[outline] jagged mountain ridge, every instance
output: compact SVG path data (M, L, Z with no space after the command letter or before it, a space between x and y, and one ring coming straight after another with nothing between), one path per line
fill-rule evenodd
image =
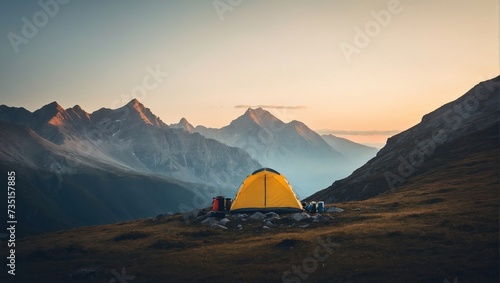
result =
M286 176L300 197L304 197L310 194L318 188L330 182L329 178L332 174L340 178L346 176L360 165L350 161L347 156L331 147L322 137L303 123L295 120L288 123L284 123L269 112L261 108L253 109L249 108L244 114L234 120L228 125L219 129L209 128L202 126L196 126L193 130L209 138L212 138L226 144L244 149L254 158L265 166L274 168Z
M124 106L115 110L103 108L89 114L78 106L64 110L57 102L51 103L32 113L24 109L4 106L0 109L0 118L6 122L29 127L42 137L58 145L113 165L144 173L152 173L176 178L185 181L203 183L209 185L221 187L226 192L235 191L247 174L260 167L259 163L254 160L243 150L229 147L195 133L191 134L170 128L165 124L147 108L138 101L134 99Z
M333 149L316 133L310 129L303 123L295 120L288 123L285 123L278 119L269 112L261 108L253 109L249 108L243 115L234 120L228 125L220 129L211 129L201 126L197 126L194 130L206 136L222 141L230 145L242 148L250 152L253 156L257 156L263 160L283 157L279 155L287 154L293 157L301 157L312 154L317 157L336 158L342 158L341 154ZM301 150L297 150L300 146Z
M368 199L377 195L395 190L409 180L416 178L421 174L430 170L439 170L439 166L445 163L463 159L479 150L492 151L498 149L498 134L500 114L499 106L500 88L500 76L480 83L456 100L446 104L423 117L421 122L413 127L388 139L386 146L379 151L376 157L344 179L336 181L329 187L310 196L306 200L324 200L328 202L339 202Z
M178 211L182 209L179 204L193 207L193 200L196 195L204 195L209 203L209 196L205 196L207 187L197 184L187 183L157 175L143 174L84 155L48 141L29 128L0 121L0 166L3 172L15 171L16 205L22 209L17 210L16 218L21 220L17 226L17 233L20 237L33 234L88 225L111 223L153 216L170 211Z

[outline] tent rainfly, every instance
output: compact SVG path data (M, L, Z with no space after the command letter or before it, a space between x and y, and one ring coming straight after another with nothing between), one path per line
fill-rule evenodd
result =
M232 212L274 211L277 212L289 212L302 211L303 209L301 202L297 198L292 188L284 176L272 169L268 168L262 168L254 172L244 180L235 197L230 210Z

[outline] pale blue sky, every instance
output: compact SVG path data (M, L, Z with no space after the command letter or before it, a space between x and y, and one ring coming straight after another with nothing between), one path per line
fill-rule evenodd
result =
M403 130L419 122L422 115L458 97L478 82L499 75L499 12L498 1L489 0L473 1L464 0L448 1L399 1L398 13L392 13L386 26L379 25L368 45L347 58L340 47L343 42L355 46L356 27L363 31L375 19L372 12L386 11L389 1L374 0L356 1L243 1L233 7L228 0L212 1L160 1L74 0L64 5L24 44L19 44L17 54L9 39L9 33L23 36L23 19L43 21L43 8L35 1L3 1L0 5L0 104L24 107L32 111L52 101L58 101L64 108L78 104L90 113L101 107L116 108L133 98L133 93L147 82L149 88L138 98L166 123L174 123L184 116L194 125L202 124L213 127L223 126L244 112L238 105L305 106L299 109L267 109L283 120L301 120L315 130L326 129L359 131L380 130ZM165 75L157 82L148 78L151 69L159 69ZM231 10L219 15L213 3L225 3ZM366 142L385 140L386 136L380 138L353 136L351 138ZM46 4L56 0L41 0Z

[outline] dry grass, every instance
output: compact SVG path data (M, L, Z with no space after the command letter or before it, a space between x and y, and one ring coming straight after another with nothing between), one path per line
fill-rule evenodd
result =
M382 195L370 200L338 204L345 212L331 215L334 220L327 224L314 223L306 229L286 225L263 231L261 222L244 222L244 230L235 229L236 223L229 223L230 230L218 231L193 222L186 224L181 215L156 220L148 219L112 225L86 227L27 238L18 241L17 249L18 275L19 282L109 282L113 277L111 270L121 271L124 266L127 274L136 276L133 282L280 282L284 272L291 269L292 265L302 265L318 245L317 239L329 239L336 243L332 253L326 260L319 262L314 272L308 273L307 282L441 282L457 278L459 282L498 282L499 270L499 211L498 170L483 170L487 164L496 166L497 158L492 153L445 166L416 177L396 192ZM96 268L93 277L75 278L81 268ZM1 251L5 255L5 242ZM69 279L71 273L77 274Z

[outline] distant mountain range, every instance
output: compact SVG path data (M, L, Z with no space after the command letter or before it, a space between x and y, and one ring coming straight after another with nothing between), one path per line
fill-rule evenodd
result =
M330 184L332 179L344 177L376 155L377 150L351 141L333 136L321 136L299 121L293 121L285 123L274 116L269 112L261 108L253 109L249 108L243 115L234 120L228 125L219 129L209 128L202 126L194 127L183 117L179 123L170 125L173 128L180 128L192 133L197 132L208 138L214 139L225 144L243 149L264 166L274 168L286 176L300 197L304 197L314 192L319 188Z
M295 121L284 123L263 109L249 109L241 116L222 129L210 129L202 126L194 127L184 118L178 123L168 126L136 99L117 109L102 108L90 114L77 105L66 110L55 101L33 112L25 109L0 105L1 157L0 165L7 170L14 168L19 171L19 178L24 184L19 200L27 209L26 233L31 233L80 226L114 222L155 215L162 212L184 210L209 204L212 195L223 194L232 197L245 177L256 169L263 166L273 167L286 175L300 196L304 197L331 182L332 178L343 177L375 155L375 149L332 136L320 136L301 122Z
M69 150L118 167L143 173L154 174L220 187L224 189L232 189L240 184L241 180L252 170L259 167L259 163L254 160L243 150L236 148L232 148L204 137L198 134L189 134L183 131L171 129L165 124L147 108L134 99L123 107L114 110L103 108L89 114L78 106L65 110L55 102L51 103L32 113L23 108L8 107L4 105L0 106L0 121L27 127L44 139ZM66 170L64 164L60 164L62 172Z
M90 115L78 106L65 109L55 102L51 103L33 112L23 109L0 105L0 128L1 136L0 165L6 170L15 170L19 180L26 185L19 186L18 201L23 208L22 213L33 213L23 223L27 233L128 220L140 217L153 216L162 212L186 210L208 205L212 196L218 194L233 195L241 182L249 173L262 166L242 149L231 147L198 134L170 128L135 99L126 105L116 110L101 108Z
M263 109L250 109L222 129L214 129L201 126L193 127L184 117L179 123L168 126L143 105L135 99L119 109L101 109L89 114L77 105L66 110L55 101L33 112L25 109L0 105L0 167L5 172L15 170L18 189L16 193L19 215L23 220L18 231L22 235L86 225L109 223L151 216L169 211L182 211L208 205L212 196L219 194L233 196L242 181L251 172L263 166L275 168L286 176L302 199L337 179L331 186L310 196L306 200L323 200L329 203L365 199L395 190L409 180L418 179L421 175L439 171L441 165L475 158L477 153L498 154L499 104L500 77L479 84L463 96L424 116L421 123L389 139L387 145L377 153L375 149L330 135L321 136L299 121L285 123ZM0 221L6 220L3 214Z
M323 200L330 203L367 199L378 195L396 190L407 182L415 181L425 174L458 174L454 172L443 172L440 168L457 163L481 163L479 156L499 156L500 100L500 76L477 85L460 98L441 107L423 117L421 122L413 127L390 138L385 146L378 152L376 156L346 178L334 182L331 186L312 195L306 200ZM482 168L486 170L498 170L498 161L496 168ZM447 179L453 179L453 176L446 176Z

